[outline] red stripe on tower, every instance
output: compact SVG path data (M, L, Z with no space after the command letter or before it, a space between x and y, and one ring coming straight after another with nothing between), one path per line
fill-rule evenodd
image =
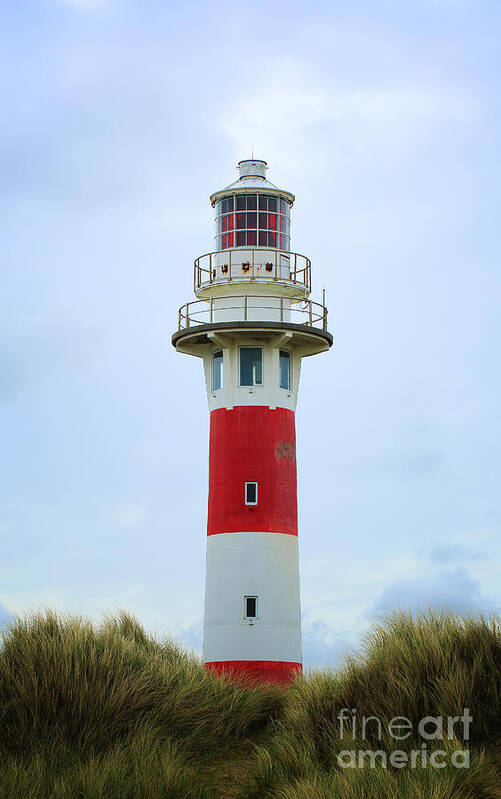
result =
M295 439L295 415L293 411L283 408L271 409L259 406L239 406L231 410L219 409L212 411L210 421L208 535L232 532L253 531L279 533L297 535L297 493ZM258 505L245 505L245 484L248 480L258 482Z
M291 682L294 678L302 673L302 664L289 662L277 661L218 661L205 663L207 669L221 675L225 674L228 676L241 679L246 682L260 682L283 683Z

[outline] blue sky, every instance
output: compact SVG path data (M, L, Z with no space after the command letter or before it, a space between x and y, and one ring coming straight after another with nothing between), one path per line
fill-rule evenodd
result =
M201 365L170 347L179 306L191 298L192 259L212 248L212 213L207 196L236 178L235 163L252 152L270 162L269 179L297 194L292 221L292 249L311 256L316 300L325 284L335 345L332 353L305 361L297 415L304 656L310 666L336 661L378 615L396 607L450 606L462 612L498 611L501 595L499 390L500 62L501 5L493 0L411 0L404 2L221 3L136 3L119 0L30 0L1 7L0 257L0 618L43 606L93 616L122 607L136 614L149 630L199 646L204 575L208 424Z

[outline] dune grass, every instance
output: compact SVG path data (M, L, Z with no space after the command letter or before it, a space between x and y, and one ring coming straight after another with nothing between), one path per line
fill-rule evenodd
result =
M98 628L79 618L63 618L50 612L18 620L5 632L0 650L0 799L164 799L379 799L494 799L501 796L501 630L498 621L430 613L414 619L401 613L372 628L363 652L338 671L326 670L297 680L289 687L244 685L206 672L199 661L171 641L160 642L148 636L137 621L125 613L105 620ZM409 754L423 745L417 727L423 716L460 716L467 707L473 716L470 741L462 741L460 723L453 729L458 739L426 741L427 752L442 748L446 754L444 767L388 767L341 768L338 754L362 749L389 755L395 748ZM365 740L360 740L360 727L353 740L347 721L341 738L338 716L344 708L356 708L358 719L374 715L382 724L367 725ZM412 723L412 735L397 743L387 731L390 720L403 715ZM454 749L469 750L469 768L454 768L449 759Z

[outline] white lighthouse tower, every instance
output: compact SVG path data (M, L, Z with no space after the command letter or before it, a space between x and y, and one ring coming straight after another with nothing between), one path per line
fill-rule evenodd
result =
M215 210L215 251L196 259L194 267L194 289L197 300L184 305L179 312L179 328L171 340L178 351L203 358L210 420L209 487L203 660L209 669L263 681L287 682L302 668L298 547L295 433L295 414L302 358L328 350L333 340L327 329L327 308L308 299L311 288L311 265L308 258L290 251L290 212L295 196L266 180L267 162L254 159L238 163L239 179L209 198Z

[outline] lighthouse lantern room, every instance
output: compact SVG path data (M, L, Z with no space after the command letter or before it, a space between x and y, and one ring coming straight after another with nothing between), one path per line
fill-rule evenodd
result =
M215 250L194 260L194 291L197 298L179 310L178 330L171 339L177 350L203 359L210 418L208 526L203 658L208 669L259 681L288 682L302 669L298 545L295 428L295 414L302 358L329 350L333 339L327 328L326 305L311 301L311 264L307 257L290 251L290 213L295 197L266 180L267 162L253 158L238 163L239 179L210 197L215 214Z

